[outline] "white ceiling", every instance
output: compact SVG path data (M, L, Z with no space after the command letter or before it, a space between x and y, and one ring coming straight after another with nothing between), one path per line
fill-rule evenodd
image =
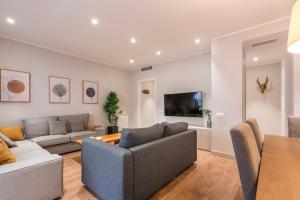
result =
M263 65L269 64L280 63L287 52L287 47L288 31L283 31L285 32L281 32L274 34L269 35L262 37L257 38L244 42L243 46L245 54L245 63L246 67L249 67ZM272 41L270 40L275 40L277 41L273 42L254 47L251 45L258 43L264 42L267 41ZM256 57L260 60L254 62L253 58Z
M0 36L14 39L66 53L82 57L99 62L126 69L135 69L139 67L160 63L196 54L209 50L211 39L238 30L284 17L289 16L294 0L120 0L45 0L0 0ZM89 23L92 17L99 18L99 26L93 26ZM16 20L16 25L10 25L5 22L6 17L10 17ZM129 41L134 36L138 42L133 46ZM194 42L195 38L200 38L201 42L198 46ZM162 53L159 57L154 53L159 49ZM134 59L134 64L129 64L129 59Z

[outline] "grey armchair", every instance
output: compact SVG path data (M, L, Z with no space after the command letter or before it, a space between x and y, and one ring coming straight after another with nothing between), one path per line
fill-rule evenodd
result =
M250 126L246 123L243 123L231 129L230 132L234 149L236 159L238 167L241 183L244 195L245 200L255 200L256 194L258 177L259 173L260 160L260 156L255 139Z

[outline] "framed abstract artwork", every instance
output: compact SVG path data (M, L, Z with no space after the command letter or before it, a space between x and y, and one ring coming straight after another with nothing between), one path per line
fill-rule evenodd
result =
M66 104L70 103L70 79L68 78L52 76L49 76L49 103L59 103Z
M85 81L84 79L83 83L83 87L82 85L83 91L83 104L98 104L98 84L97 82L89 81Z
M4 69L0 69L0 81L1 85L0 94L0 101L3 102L20 102L29 103L31 99L31 74L28 72L17 71Z

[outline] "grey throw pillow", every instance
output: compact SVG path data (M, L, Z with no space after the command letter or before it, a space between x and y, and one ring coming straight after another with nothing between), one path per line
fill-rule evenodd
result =
M70 125L72 133L73 132L77 132L84 131L84 127L83 120L77 119L73 119L75 120L69 120Z
M176 123L166 123L165 126L164 135L165 137L175 135L182 132L187 131L188 125L188 123L184 122L178 122Z
M17 147L16 143L11 140L6 136L4 134L0 133L0 139L4 141L7 145L9 148Z
M50 135L62 134L66 134L67 133L66 122L67 121L50 121L48 122L49 124L49 131Z
M143 144L162 138L164 133L164 125L162 124L157 124L153 126L148 128L126 129L123 129L121 135L120 144L119 142L119 147L125 148L129 148Z

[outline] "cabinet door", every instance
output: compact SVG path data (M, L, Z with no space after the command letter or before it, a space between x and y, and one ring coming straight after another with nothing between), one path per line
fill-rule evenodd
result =
M211 135L209 130L204 130L198 129L197 132L197 148L200 149L206 150L210 151L211 149Z

